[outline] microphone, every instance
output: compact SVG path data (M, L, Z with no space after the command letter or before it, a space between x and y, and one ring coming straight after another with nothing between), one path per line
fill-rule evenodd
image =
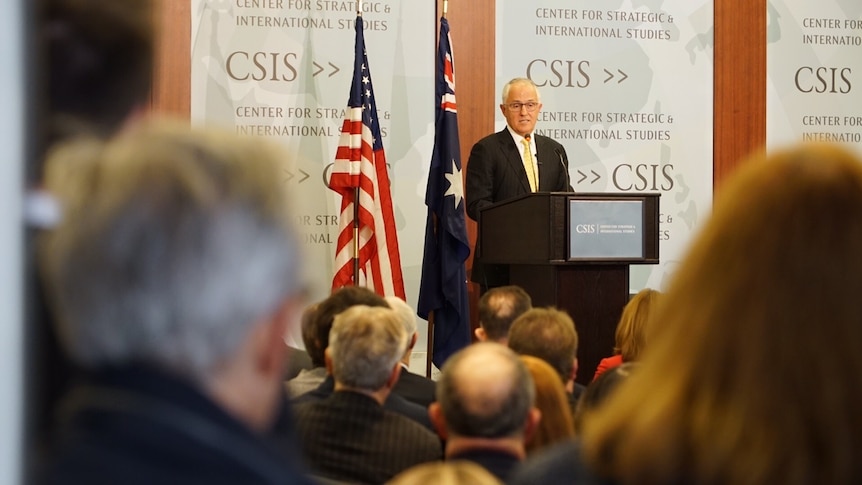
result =
M542 162L539 158L537 153L532 148L532 143L530 148L533 158L533 160L536 162L537 166L541 166ZM529 133L524 136L525 140L529 143L531 142L531 133L530 135Z
M558 156L559 162L563 169L565 175L566 181L567 191L574 192L574 190L569 181L569 173L566 156L564 158L563 152L559 148L555 148L555 152Z

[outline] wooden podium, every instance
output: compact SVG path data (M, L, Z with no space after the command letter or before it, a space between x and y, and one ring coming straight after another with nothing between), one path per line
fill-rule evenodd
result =
M629 264L655 264L659 262L659 194L582 194L553 192L529 194L489 206L481 212L478 229L477 250L483 262L509 265L510 283L521 286L530 294L534 306L553 306L567 311L575 322L579 338L577 383L589 384L600 359L612 355L615 328L629 296Z

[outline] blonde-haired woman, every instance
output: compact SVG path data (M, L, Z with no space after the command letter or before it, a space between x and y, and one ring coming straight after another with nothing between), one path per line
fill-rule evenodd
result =
M693 245L674 278L659 313L662 324L651 336L639 372L628 379L600 409L586 419L580 448L561 450L522 470L515 483L553 483L554 476L587 484L599 477L606 482L625 484L839 485L862 482L862 303L862 159L837 146L804 145L744 164L717 195L713 216Z
M647 322L653 320L661 293L655 289L644 288L631 298L624 308L622 314L615 331L615 346L613 350L614 355L601 360L594 375L593 381L597 380L599 376L606 371L620 365L625 362L635 362L639 357L645 346L645 337Z

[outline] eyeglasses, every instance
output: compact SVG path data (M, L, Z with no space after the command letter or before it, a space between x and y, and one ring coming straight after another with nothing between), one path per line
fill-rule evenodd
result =
M540 103L534 102L528 102L524 103L518 102L512 103L504 105L511 111L515 112L519 112L522 108L526 108L527 112L534 112L538 107Z

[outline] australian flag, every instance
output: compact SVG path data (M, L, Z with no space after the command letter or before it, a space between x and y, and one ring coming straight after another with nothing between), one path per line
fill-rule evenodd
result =
M447 19L441 18L436 77L436 120L435 139L426 192L427 217L424 254L418 306L418 315L426 319L433 313L433 343L432 360L439 369L449 356L471 343L470 332L465 262L470 252L466 231L461 162L455 91L454 63Z

